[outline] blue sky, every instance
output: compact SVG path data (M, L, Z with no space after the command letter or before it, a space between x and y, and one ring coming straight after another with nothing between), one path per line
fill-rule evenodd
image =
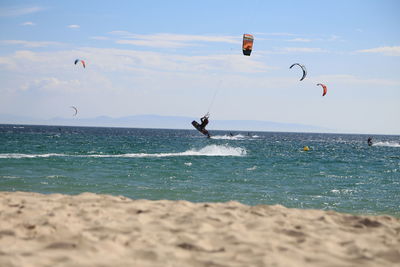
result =
M214 120L259 120L316 125L342 132L374 134L400 134L400 5L400 1L372 0L355 1L163 1L30 1L2 1L0 7L0 113L46 119L54 117L71 117L71 106L78 106L80 119L104 115L114 117L144 114L151 114L199 117L209 110ZM242 56L241 39L244 32L255 36L254 49L250 57ZM308 70L308 77L300 83L301 70L288 68L295 61L304 64ZM86 60L87 69L72 64L77 57ZM328 94L322 98L322 90L316 83L325 83L328 87Z

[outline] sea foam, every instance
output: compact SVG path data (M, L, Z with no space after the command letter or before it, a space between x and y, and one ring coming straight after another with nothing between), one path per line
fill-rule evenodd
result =
M219 135L211 136L211 139L220 140L252 140L253 138L257 138L260 136L254 135L255 136L250 135L246 135L238 134L236 135Z
M132 158L155 157L169 157L192 156L245 156L247 152L245 149L238 147L232 147L225 145L208 145L203 148L199 149L188 150L184 152L166 153L130 153L126 154L108 155L86 155L83 157L113 157Z
M400 147L400 143L390 142L377 142L373 144L373 146L377 146L390 147Z
M247 153L245 149L238 147L233 147L225 145L209 145L199 149L193 149L182 152L166 153L137 153L115 154L94 154L84 155L62 154L53 153L43 154L22 154L12 153L0 154L0 159L11 159L34 158L64 157L71 157L94 158L133 158L156 157L169 157L192 156L243 156Z
M13 159L32 158L41 158L56 157L69 156L66 154L48 153L46 154L28 154L10 153L6 153L4 154L0 154L0 159Z
M220 140L244 140L245 138L246 137L240 134L237 135L232 135L234 136L228 135L220 135L212 136L211 139Z

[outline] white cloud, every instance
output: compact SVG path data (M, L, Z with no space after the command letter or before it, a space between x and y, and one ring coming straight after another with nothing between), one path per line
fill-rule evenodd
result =
M132 39L147 40L158 40L175 41L190 42L194 41L213 42L223 42L236 44L236 43L240 42L241 36L229 36L207 35L194 35L176 34L164 33L144 35L145 34L135 34L124 31L113 31L109 34L120 35L126 38Z
M35 41L17 40L0 40L0 44L5 45L20 45L26 47L34 48L41 47L47 47L53 45L59 45L62 43L47 41Z
M35 26L36 24L32 22L25 22L20 25L24 26Z
M342 37L334 34L329 35L331 36L322 36L312 39L312 41L329 42L336 42L343 41Z
M69 25L66 27L73 29L79 29L80 27L80 25L74 24L70 25Z
M400 46L384 46L386 47L381 47L373 48L369 49L359 50L356 52L363 53L377 53L382 54L388 56L400 56Z
M150 47L167 48L178 48L190 46L193 46L193 44L186 43L182 42L166 41L159 40L155 41L156 40L117 40L116 43L121 44L126 44L140 46Z
M117 30L109 32L109 34L116 35L131 35L133 34L127 31Z
M339 36L334 34L328 35L315 35L309 36L311 35L302 36L301 34L285 33L254 33L258 40L269 40L278 39L283 40L287 42L297 42L301 43L320 42L327 42L342 41L342 38ZM259 36L272 36L271 39L267 39L259 38ZM290 39L285 39L288 37L293 37Z
M123 88L129 88L134 84L139 88L163 88L168 83L182 83L184 87L192 86L193 81L204 84L213 74L219 77L231 75L231 81L241 81L251 74L264 73L269 72L272 68L261 61L237 55L228 55L188 56L176 54L118 49L109 49L88 47L79 49L48 52L41 52L26 50L21 50L9 55L0 57L0 72L12 74L15 83L11 90L24 90L38 88L49 90L52 86L58 88L57 92L68 92L74 88L80 88L72 83L69 90L67 84L47 77L54 77L61 81L70 81L79 78L86 83L81 87L86 91L102 88L103 91L118 91L118 83ZM83 58L87 64L86 69L73 64L75 58ZM191 82L188 77L195 76ZM231 86L239 86L233 82ZM170 84L168 86L172 88L175 87Z
M9 70L13 71L15 73L24 73L29 70L30 67L36 71L39 69L38 66L34 67L31 65L41 60L40 55L34 52L27 50L19 50L14 53L14 54L7 56L0 57L0 66L3 65Z
M207 79L211 74L220 75L228 74L236 77L240 80L252 73L254 74L268 72L271 68L263 62L250 58L244 57L240 55L188 56L166 53L117 49L109 49L88 47L75 50L69 50L49 52L37 52L26 50L21 50L9 55L0 57L0 71L9 71L14 75L26 78L27 85L18 79L19 86L15 85L16 90L31 88L40 88L44 89L54 87L67 89L66 84L47 77L54 77L61 81L70 81L80 77L85 77L84 81L87 82L87 90L101 87L116 91L116 86L107 81L108 77L115 83L122 83L122 80L134 80L125 84L132 84L139 81L144 81L142 87L146 87L149 80L156 87L162 88L164 84L163 79L172 81L176 76L178 81L194 75L197 80ZM75 57L85 59L87 65L86 69L73 65ZM105 87L107 83L111 85ZM37 77L45 77L40 79Z
M76 92L79 85L80 85L80 81L76 80L61 80L55 77L44 77L46 78L36 79L34 80L26 83L22 85L20 89L24 91L29 90L36 90L55 91L64 90L69 91L74 89L74 87Z
M224 36L202 35L195 35L173 34L165 33L145 35L139 34L135 34L124 31L114 31L109 34L120 36L123 38L116 41L116 43L121 44L127 44L139 46L156 47L175 48L191 46L195 46L205 42L214 42L234 44L240 44L241 36Z
M0 17L5 17L18 16L30 14L38 12L44 10L44 8L40 7L27 7L23 8L19 7L7 7L5 8L0 8Z
M280 49L281 52L288 53L326 53L329 51L321 48L299 47L287 47L285 48Z
M335 75L323 75L315 77L314 76L314 80L327 81L332 84L358 85L363 85L372 86L370 85L379 86L400 86L400 80L380 79L367 79L358 77L353 75L345 74L337 74Z
M288 42L309 42L313 41L311 39L301 38L296 38L288 40Z
M8 57L0 57L0 68L3 65L7 67L8 69L13 70L17 68L17 65L14 60Z
M288 33L284 32L268 33L257 32L253 34L255 35L259 36L257 35L273 36L298 36L298 34Z
M188 56L176 54L152 52L148 51L141 51L118 49L84 48L79 53L84 55L92 61L96 62L96 66L108 71L156 71L159 73L164 72L168 73L172 72L199 72L216 71L220 70L236 72L255 73L268 71L270 67L261 62L251 58L246 58L239 55L225 55L203 56Z
M109 40L110 38L109 37L101 36L94 36L90 37L90 39L97 40Z
M341 37L337 35L332 35L326 40L330 41L334 41L341 40Z

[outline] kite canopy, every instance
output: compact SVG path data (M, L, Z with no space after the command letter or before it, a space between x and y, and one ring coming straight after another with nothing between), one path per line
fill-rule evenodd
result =
M85 61L84 60L76 59L74 63L75 65L79 62L81 62L84 68L85 68Z
M291 65L290 68L290 70L293 66L297 65L302 69L303 73L303 75L301 79L299 80L301 81L305 78L307 74L307 70L306 70L305 66L299 63L295 63Z
M75 106L71 106L72 110L73 108L75 112L73 115L74 116L76 116L78 112L78 110Z
M327 92L327 86L324 84L318 83L317 86L322 86L323 90L323 92L322 96L325 96Z
M244 34L243 37L243 44L242 48L243 50L243 54L247 56L251 56L250 55L252 51L254 39L253 35L249 34Z

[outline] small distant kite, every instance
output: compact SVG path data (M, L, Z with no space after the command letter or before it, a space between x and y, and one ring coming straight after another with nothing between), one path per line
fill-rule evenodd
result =
M318 83L317 86L322 86L323 90L323 92L322 96L325 96L327 92L327 86L324 84Z
M243 54L247 56L251 56L250 55L252 51L254 39L253 35L249 34L243 34L243 43L242 47L243 51Z
M306 70L305 66L299 63L295 63L291 65L290 68L290 70L293 66L297 65L302 69L303 73L303 75L301 79L299 80L301 81L305 78L307 74L307 70Z
M74 112L73 116L76 116L78 112L78 110L75 106L71 106L72 110L73 108L75 112Z
M85 61L84 60L76 59L74 63L75 65L79 62L81 62L84 68L85 68Z

